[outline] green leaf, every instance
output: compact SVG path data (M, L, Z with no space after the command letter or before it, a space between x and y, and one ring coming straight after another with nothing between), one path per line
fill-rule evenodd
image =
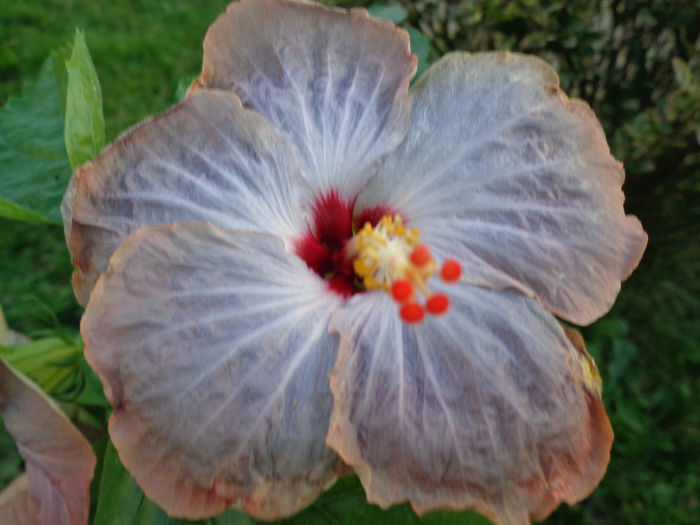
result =
M410 27L405 28L409 32L411 49L418 59L418 68L415 76L413 80L415 82L423 73L429 65L429 58L431 50L431 44L429 38L416 28Z
M92 525L127 525L147 523L141 519L150 513L147 508L149 503L141 490L123 466L113 445L110 440L106 448L103 462L96 511Z
M356 525L360 523L367 525L490 525L489 521L475 513L467 512L432 512L421 518L417 517L408 505L401 505L385 510L367 503L363 489L356 476L342 478L328 491L320 497L305 510L292 517L273 522L271 525ZM169 517L155 504L146 497L122 464L111 442L107 446L103 462L96 513L93 525L242 525L263 525L270 522L257 521L242 513L228 511L218 517L194 522Z
M408 16L406 9L400 5L396 4L386 5L376 4L369 7L368 11L370 15L376 18L384 20L389 20L396 24L399 24L405 20Z
M49 58L44 63L35 82L26 86L20 97L10 99L0 111L0 195L0 217L25 222L61 224L59 206L71 172L64 145L59 90L53 72L53 61Z
M113 445L111 440L106 447L99 484L97 507L92 525L191 525L195 523L202 525L254 525L254 521L246 515L229 511L215 518L194 522L170 517L154 503L146 497L133 478L123 466Z
M0 346L0 356L10 365L39 385L43 391L50 395L56 394L71 388L78 377L80 370L81 347L75 342L59 337L49 337L24 344L16 345Z
M65 62L68 75L66 93L65 116L65 142L70 164L73 169L97 156L104 144L105 138L105 131L100 84L85 41L84 33L76 28L74 43L70 58Z
M355 525L359 523L367 525L489 525L491 522L477 514L470 512L454 512L448 511L432 512L420 518L413 512L409 505L405 504L392 507L387 510L383 510L374 505L367 503L365 493L357 476L350 476L339 479L331 489L322 495L304 511L290 518L273 523L280 525Z
M68 79L68 73L66 67L66 62L70 57L73 45L67 43L53 50L50 55L53 63L53 70L57 85L59 90L61 111L62 118L65 118Z
M84 407L97 407L106 409L110 409L110 404L105 398L102 384L97 376L87 363L83 357L80 361L80 369L82 384L80 390L72 401Z

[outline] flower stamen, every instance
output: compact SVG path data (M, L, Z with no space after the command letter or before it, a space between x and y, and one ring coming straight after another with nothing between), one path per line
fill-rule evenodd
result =
M449 282L454 282L458 280L461 275L461 268L460 264L456 261L452 259L447 259L449 260L444 261L443 265L441 269L441 276L444 281Z
M410 256L410 260L415 266L422 267L429 263L432 258L430 251L428 247L424 245L418 245L412 252Z
M445 294L439 293L433 295L429 297L426 303L426 308L431 314L438 315L446 312L449 307L449 299Z
M449 300L445 294L433 294L426 284L427 280L438 271L438 266L427 246L419 243L419 230L406 228L400 215L386 215L374 226L368 222L358 231L349 244L348 254L353 258L353 268L367 290L382 289L390 294L400 307L400 316L406 323L418 323L423 319L426 311L433 315L442 315L449 309ZM456 282L461 274L461 267L457 261L447 259L440 270L440 274L445 282ZM424 305L417 301L417 291L426 301Z
M393 299L400 303L406 302L414 296L413 286L409 280L405 279L397 279L392 285L391 291Z
M400 315L403 320L408 324L421 322L424 317L425 310L421 305L416 302L407 302L401 306L400 311Z

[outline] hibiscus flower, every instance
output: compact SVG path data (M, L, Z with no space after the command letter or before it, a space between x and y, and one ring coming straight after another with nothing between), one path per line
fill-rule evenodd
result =
M81 326L87 358L100 377L113 407L109 432L123 462L147 494L172 515L193 518L215 515L233 506L265 520L297 513L350 468L359 475L370 502L386 507L407 500L419 514L437 508L474 509L503 525L546 517L562 500L573 504L590 493L605 473L612 437L594 365L573 343L555 316L584 326L608 312L624 279L638 263L647 241L640 223L623 212L623 167L610 154L603 132L590 107L561 93L555 71L537 58L508 53L448 54L408 92L416 67L406 32L357 10L347 12L290 0L244 0L232 4L205 35L203 71L181 104L127 132L74 175L63 204L66 234L75 267L74 288L86 310Z

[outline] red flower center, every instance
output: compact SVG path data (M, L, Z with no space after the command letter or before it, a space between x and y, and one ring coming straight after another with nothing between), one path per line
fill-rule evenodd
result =
M451 283L460 280L461 268L457 261L449 259L439 268L428 247L419 243L419 229L406 227L401 216L393 212L386 206L377 206L353 216L355 199L343 200L336 190L318 196L313 206L313 222L306 234L295 242L295 251L313 271L327 281L330 289L346 298L364 290L382 290L390 294L398 306L400 317L407 323L420 323L426 313L433 315L442 315L449 309L449 299L444 293L432 293L425 281L438 272L444 282Z
M330 289L346 298L365 290L354 270L352 258L346 254L346 246L358 229L368 222L375 226L383 216L392 213L388 208L380 206L365 210L353 218L355 199L347 200L342 199L336 190L332 190L317 197L312 208L313 222L304 236L295 242L295 253L317 274L328 281Z

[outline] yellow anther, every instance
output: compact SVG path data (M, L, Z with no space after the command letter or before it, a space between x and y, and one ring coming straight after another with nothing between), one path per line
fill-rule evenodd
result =
M420 233L417 228L412 229L406 228L400 215L386 215L374 227L367 221L349 244L347 256L353 257L353 269L367 290L382 289L391 294L400 306L400 316L408 323L420 322L426 310L432 315L440 315L448 309L449 299L443 294L432 294L426 284L427 280L437 271L438 267L427 246L421 245L419 241ZM425 308L416 301L416 290L427 300ZM450 261L453 265L458 263ZM443 278L446 282L451 280Z
M434 262L418 269L410 260L410 255L419 243L419 229L407 229L399 215L391 216L387 215L382 218L376 226L366 223L356 235L353 242L355 257L353 265L356 274L361 278L366 289L383 289L390 292L392 283L398 278L406 278L415 283L418 289L422 292L427 289L423 281L433 273L435 268Z
M374 228L368 221L355 237L353 245L356 256L353 265L356 274L361 278L366 289L382 289L389 291L394 280L403 276L407 267L410 263L408 256L413 248L417 243L417 237L410 232L404 227L400 216L387 216L383 217Z

